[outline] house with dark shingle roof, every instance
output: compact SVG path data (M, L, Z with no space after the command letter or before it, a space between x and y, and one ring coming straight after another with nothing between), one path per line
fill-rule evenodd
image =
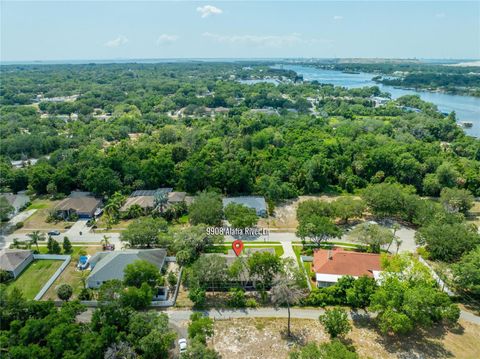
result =
M154 265L160 270L161 270L165 262L166 255L167 253L165 249L146 249L142 250L138 249L130 249L126 250L118 251L99 252L92 256L89 261L90 266L92 269L90 274L87 279L87 288L98 288L105 282L109 280L123 280L124 276L124 270L126 266L138 260L144 260Z
M173 188L161 188L154 190L137 190L133 192L126 200L122 207L120 208L120 212L126 212L134 205L139 205L143 210L147 212L153 210L155 206L155 195L160 192L166 193L168 201L165 207L166 209L170 205L182 202L186 202L186 192L173 192Z
M0 269L4 270L12 274L13 278L17 278L21 273L33 260L33 251L29 250L13 249L3 249L0 253Z
M73 191L69 196L61 201L55 208L56 213L63 218L66 219L73 214L77 215L81 218L94 218L100 211L100 207L102 203L101 199L97 198L88 192Z
M315 273L317 287L326 287L334 284L342 277L347 275L356 278L364 275L378 280L381 270L381 259L380 254L368 253L364 253L349 251L339 248L334 248L330 250L318 249L314 251L313 262L313 270Z

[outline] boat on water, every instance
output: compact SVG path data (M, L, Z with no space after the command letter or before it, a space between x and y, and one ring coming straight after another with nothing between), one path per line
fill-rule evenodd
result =
M472 128L473 126L473 122L469 121L463 121L459 122L459 125L464 128Z

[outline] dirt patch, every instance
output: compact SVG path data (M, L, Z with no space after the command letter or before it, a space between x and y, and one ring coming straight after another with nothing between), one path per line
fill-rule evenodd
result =
M231 319L227 321L215 321L215 337L209 342L224 358L235 359L272 358L287 358L291 347L298 345L303 345L310 341L326 341L328 338L324 333L319 322L308 320L292 319L292 332L294 335L294 340L287 340L285 336L286 332L286 319L255 318L256 319Z
M296 214L299 203L309 200L318 200L330 203L331 202L336 200L340 196L332 195L318 195L314 196L300 196L293 200L289 200L276 206L274 215L268 218L259 220L258 225L261 227L284 231L295 231L298 225Z
M259 318L253 319L231 319L227 321L215 321L215 336L209 341L209 345L215 348L224 358L235 359L252 359L256 358L271 359L288 358L288 353L308 342L327 342L329 338L318 321L302 319L292 319L292 327L293 339L287 339L285 335L287 319ZM393 339L383 337L370 323L356 324L348 336L344 339L346 343L353 344L361 358L383 359L396 358L480 358L480 350L478 346L480 339L480 326L461 321L459 328L447 332L438 327L423 333L419 333L406 337L401 337Z
M180 285L179 291L175 305L175 307L184 308L192 308L194 304L188 297L188 290L182 285Z

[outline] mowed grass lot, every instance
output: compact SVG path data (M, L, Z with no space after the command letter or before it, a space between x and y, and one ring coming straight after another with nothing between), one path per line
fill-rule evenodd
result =
M57 298L56 289L59 285L64 284L68 284L72 286L73 290L73 298L77 297L83 287L82 275L86 277L90 274L90 271L84 271L84 272L77 270L76 266L80 255L80 252L83 251L90 255L92 255L102 250L102 246L72 246L72 253L68 253L72 256L72 258L69 264L55 281L46 293L42 299L46 300L49 299L55 300L59 298ZM40 253L47 253L47 248L40 245Z
M64 262L60 260L33 260L30 264L21 274L16 280L7 285L7 290L10 290L14 288L20 289L23 293L26 299L33 299L43 286L61 265Z

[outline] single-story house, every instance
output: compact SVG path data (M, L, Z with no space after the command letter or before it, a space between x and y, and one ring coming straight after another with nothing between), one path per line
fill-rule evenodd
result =
M101 208L102 200L98 198L94 197L94 195L88 192L74 191L66 198L61 201L55 208L56 214L65 219L69 217L70 215L75 214L80 218L93 218L97 216L101 213Z
M153 210L155 203L155 195L159 192L163 192L167 194L168 200L166 207L170 205L186 201L186 192L173 192L173 188L161 188L154 190L138 190L133 192L127 199L123 205L120 209L120 212L126 212L134 205L138 205L147 212Z
M14 212L9 216L12 217L18 213L22 208L30 202L30 199L28 195L26 195L24 191L21 192L16 193L18 194L8 193L2 193L1 192L0 197L4 197L10 205L14 208Z
M238 281L230 278L232 277L227 276L228 288L233 287L240 286L247 290L251 290L255 289L255 278L251 278L249 273L246 267L239 275ZM274 255L275 253L274 248L260 248L253 247L249 248L244 248L240 256L245 258L257 252L267 252ZM226 261L227 267L230 267L238 258L234 252L233 249L229 249L228 254L220 254L214 253L202 254L205 256L210 256L215 255L223 257ZM204 283L209 290L211 290L211 283ZM217 290L220 288L216 288Z
M315 273L317 287L327 287L333 285L342 277L348 275L357 278L364 275L378 279L381 272L381 260L379 254L355 252L346 250L339 248L335 248L330 250L318 249L314 251L313 260L313 270Z
M0 269L4 270L12 274L13 278L17 278L21 273L33 260L33 251L29 250L13 249L4 249L0 251Z
M115 251L99 252L92 256L89 261L90 266L92 269L90 274L87 279L87 288L98 288L105 282L109 280L123 280L124 276L124 270L126 266L138 260L145 260L155 265L160 271L164 265L167 252L165 249L147 249L143 250L135 249L127 249L129 250Z
M267 205L264 197L260 196L241 196L237 197L227 197L222 199L224 209L228 204L233 203L240 204L246 206L246 207L255 209L257 215L261 217L267 217Z

